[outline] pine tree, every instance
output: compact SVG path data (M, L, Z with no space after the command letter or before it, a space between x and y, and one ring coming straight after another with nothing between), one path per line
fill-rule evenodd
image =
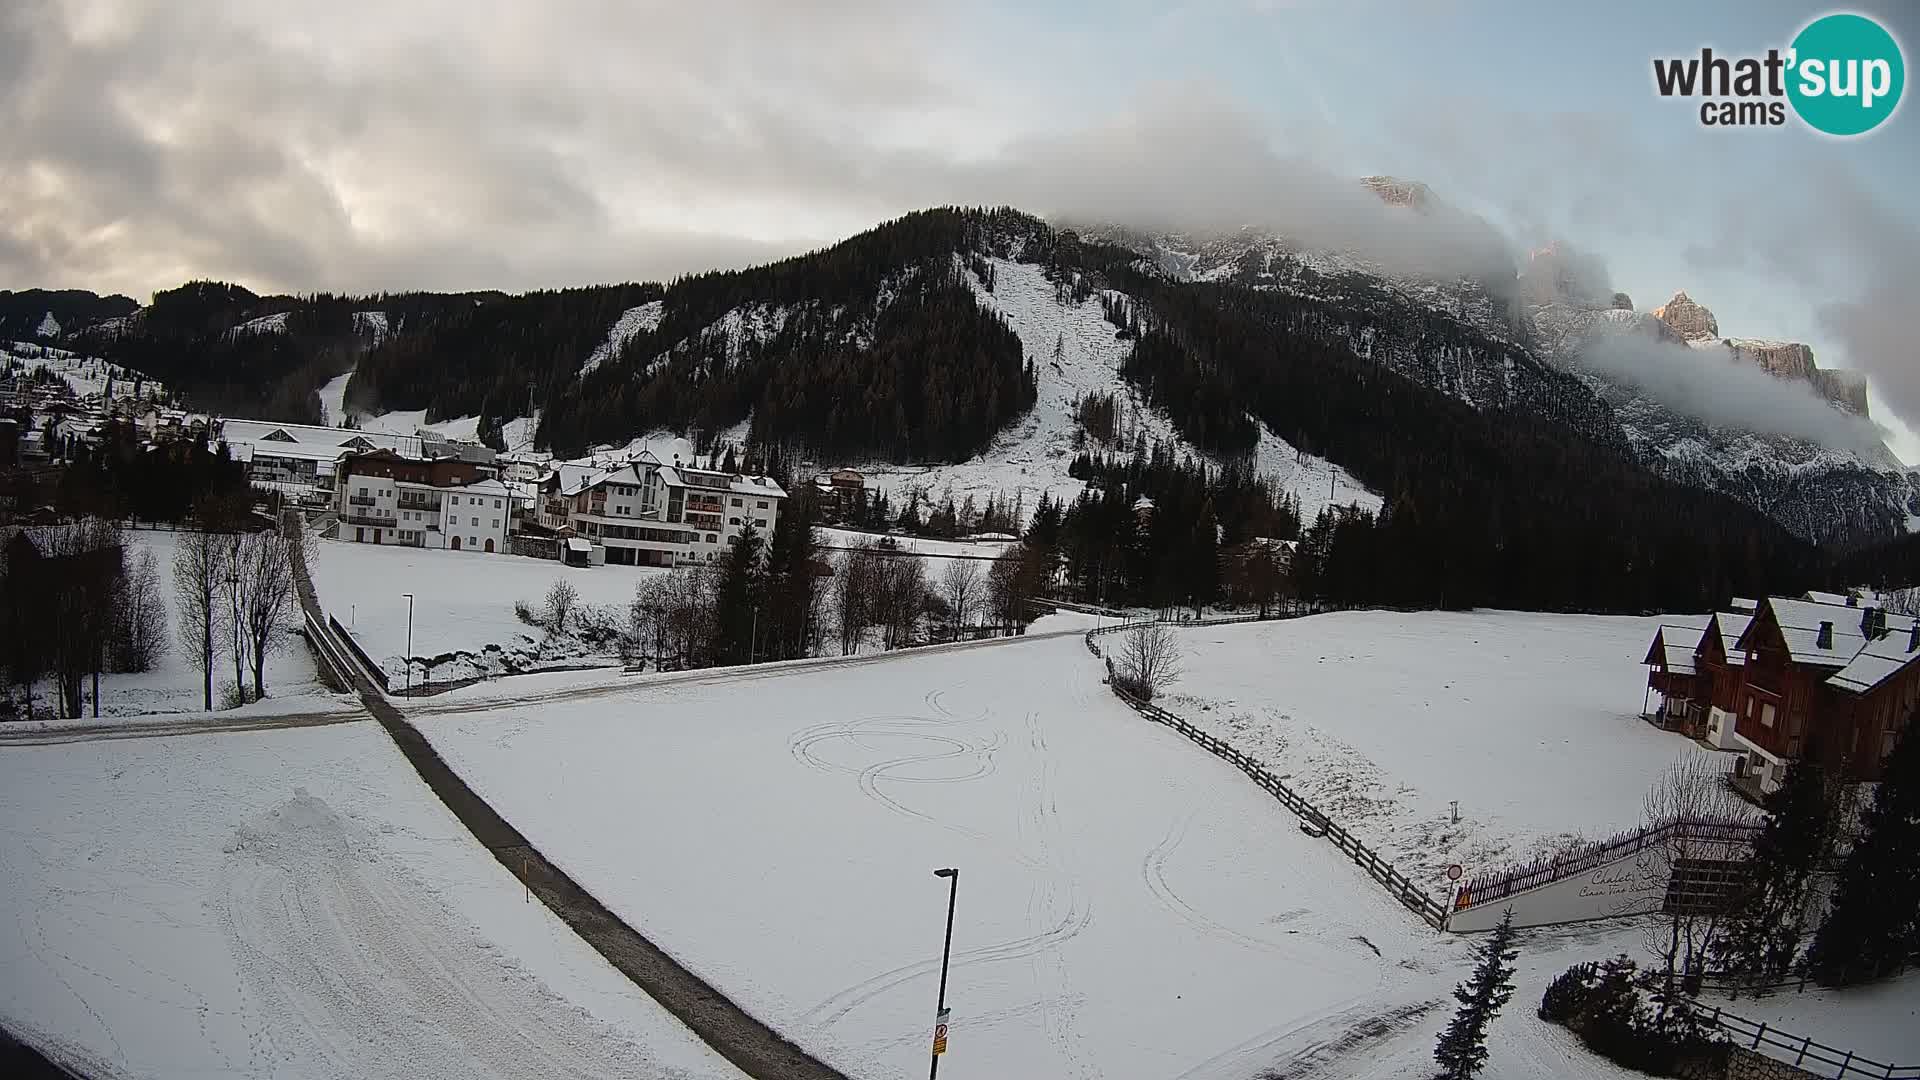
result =
M1784 976L1792 965L1806 930L1804 921L1814 874L1833 848L1835 810L1827 770L1820 765L1818 753L1811 749L1790 768L1782 786L1766 798L1765 808L1770 815L1754 845L1748 884L1723 936L1716 943L1714 960L1722 970L1752 984L1763 984Z
M1434 1056L1443 1069L1442 1080L1468 1080L1484 1066L1488 1053L1485 1045L1487 1030L1495 1016L1515 992L1512 979L1517 951L1510 948L1514 935L1510 908L1480 951L1480 960L1469 980L1457 986L1453 994L1460 1005L1455 1017L1440 1037Z
M814 575L814 564L818 557L818 546L814 531L815 501L810 493L800 489L782 509L776 521L768 556L765 622L761 635L767 659L788 659L804 657L814 635L818 604L818 580Z
M720 564L718 586L715 600L713 654L714 663L722 665L749 663L752 657L761 601L760 558L762 543L757 530L750 524L744 527Z
M1880 979L1905 967L1920 950L1920 738L1913 735L1916 727L1909 713L1905 732L1892 752L1836 885L1831 906L1809 949L1806 968L1815 980L1830 987Z

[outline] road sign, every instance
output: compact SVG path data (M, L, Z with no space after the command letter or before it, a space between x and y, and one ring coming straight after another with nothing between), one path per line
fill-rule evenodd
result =
M1463 875L1463 867L1459 864L1452 864L1447 867L1446 874L1449 881L1459 881Z
M937 1056L945 1053L947 1048L948 1024L950 1009L943 1008L938 1011L936 1025L934 1031L932 1053Z

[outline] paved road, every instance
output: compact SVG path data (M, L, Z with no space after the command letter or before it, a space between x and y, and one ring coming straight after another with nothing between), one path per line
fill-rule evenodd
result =
M82 724L0 731L0 745L42 745L102 740L140 739L320 726L368 720L368 714L356 705L331 710L246 717L200 716L175 722Z
M713 1049L755 1080L848 1080L845 1076L812 1056L749 1013L618 918L542 854L455 773L359 667L349 662L341 675L433 791L480 842L537 897L617 969L679 1019ZM303 542L294 561L296 585L302 605L321 628L326 624L305 565ZM293 528L298 544L305 539Z

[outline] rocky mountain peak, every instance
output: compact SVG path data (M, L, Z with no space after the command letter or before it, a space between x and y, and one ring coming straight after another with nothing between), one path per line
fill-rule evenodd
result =
M1372 175L1361 178L1361 183L1387 204L1415 209L1425 209L1430 205L1432 197L1431 189L1425 183L1384 175Z
M1689 340L1703 340L1719 337L1718 323L1710 310L1694 301L1683 291L1676 293L1666 304L1654 309L1652 314L1673 329L1683 338Z

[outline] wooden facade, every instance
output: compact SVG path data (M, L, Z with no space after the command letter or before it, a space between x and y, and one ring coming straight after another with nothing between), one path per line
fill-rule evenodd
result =
M1777 788L1789 764L1814 751L1840 765L1853 780L1877 780L1897 738L1920 709L1920 619L1890 627L1885 612L1850 599L1823 595L1820 599L1770 598L1759 603L1754 614L1717 612L1696 639L1688 626L1661 626L1643 662L1649 669L1648 687L1663 694L1662 709L1651 720L1724 749L1745 752L1735 770L1736 784L1755 796ZM1685 654L1684 642L1696 642Z

